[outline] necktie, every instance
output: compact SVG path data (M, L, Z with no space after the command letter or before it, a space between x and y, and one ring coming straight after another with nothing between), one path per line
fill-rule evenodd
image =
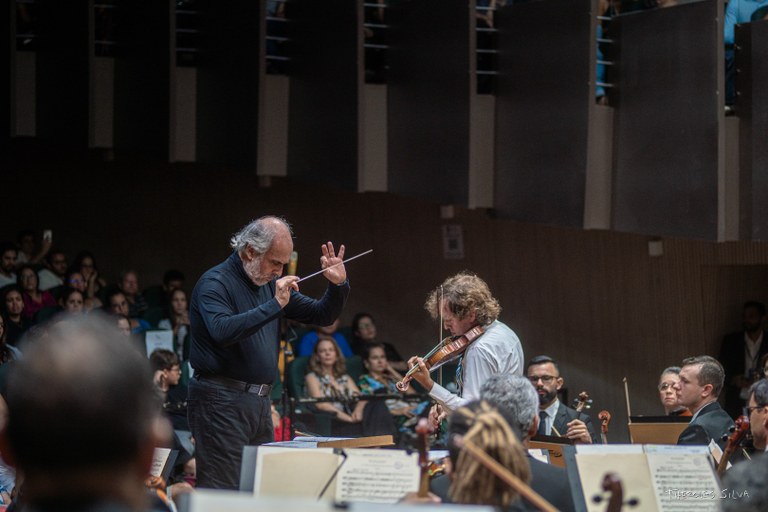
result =
M458 396L461 397L463 392L463 368L462 364L463 356L460 356L457 367L456 372L456 382L458 390Z
M546 420L548 416L546 412L543 410L539 411L540 423L537 431L537 435L547 435L546 428Z

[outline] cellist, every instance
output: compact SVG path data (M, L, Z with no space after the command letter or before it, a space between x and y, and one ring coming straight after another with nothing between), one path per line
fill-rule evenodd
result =
M428 295L425 307L434 319L441 318L444 327L452 336L470 338L468 346L460 357L457 372L458 395L453 394L432 379L427 366L421 357L414 356L409 359L409 366L419 365L420 371L413 372L412 377L420 383L434 400L448 412L456 409L469 401L478 399L481 385L492 375L502 373L522 375L524 360L522 345L517 335L506 325L497 319L502 308L493 296L486 282L473 273L465 271L450 277Z

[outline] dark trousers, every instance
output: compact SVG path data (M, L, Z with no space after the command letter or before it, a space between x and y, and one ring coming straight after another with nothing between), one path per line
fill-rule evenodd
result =
M237 490L239 486L241 463L243 447L247 445L257 445L273 441L274 435L271 414L271 401L269 396L263 397L253 394L234 390L209 381L202 381L193 378L189 384L188 415L189 422L195 441L195 452L198 487Z

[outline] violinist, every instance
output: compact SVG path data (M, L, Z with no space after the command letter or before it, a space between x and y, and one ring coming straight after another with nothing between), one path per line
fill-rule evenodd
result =
M432 379L423 357L413 357L408 360L409 366L418 365L420 370L412 374L413 378L421 384L434 400L448 411L452 411L466 403L479 397L480 386L492 375L502 373L522 375L524 357L521 343L515 332L497 319L501 309L485 281L473 273L464 271L446 279L443 284L432 291L428 296L425 307L434 319L441 318L445 328L453 336L463 336L476 327L482 328L482 334L470 343L458 361L457 375L458 395L454 395Z

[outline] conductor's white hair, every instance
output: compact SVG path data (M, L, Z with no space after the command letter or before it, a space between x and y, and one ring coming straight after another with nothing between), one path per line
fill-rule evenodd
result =
M480 398L494 405L499 405L509 409L516 421L516 425L525 436L533 424L534 417L538 415L539 401L536 390L530 381L526 378L521 376L508 374L495 374L485 381L480 390Z
M265 216L254 220L245 226L238 232L234 234L230 240L230 245L235 251L240 252L251 246L257 253L262 254L266 253L273 241L276 235L284 229L292 236L291 228L287 221L281 217L271 216Z

